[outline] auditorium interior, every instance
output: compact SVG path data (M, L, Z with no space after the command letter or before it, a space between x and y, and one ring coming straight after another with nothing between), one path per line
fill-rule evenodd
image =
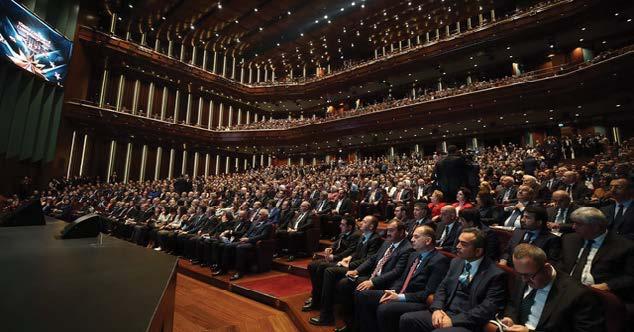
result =
M0 0L0 255L2 294L0 298L0 331L403 331L525 331L626 332L634 323L634 3L630 1L568 0L314 0Z

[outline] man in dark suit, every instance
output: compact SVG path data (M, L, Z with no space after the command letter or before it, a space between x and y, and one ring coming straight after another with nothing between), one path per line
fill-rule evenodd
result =
M592 193L586 186L583 182L579 181L579 176L577 172L573 171L564 172L562 181L559 186L558 190L563 190L567 192L571 197L571 201L581 205L588 201Z
M413 199L415 202L419 202L428 203L432 190L433 187L429 184L425 184L425 179L421 178L420 177L417 181L417 185L414 187L413 192Z
M489 227L481 222L480 218L480 214L478 210L474 208L467 208L459 210L459 221L461 229L471 228L475 228L481 231L484 235L486 240L485 255L487 257L495 262L500 258L500 247L497 233Z
M370 214L380 213L379 206L383 198L382 190L378 186L376 181L372 181L372 183L364 198L360 203L359 208L359 215L364 216Z
M455 244L460 233L460 226L455 208L456 207L450 206L444 206L441 210L441 214L440 216L441 222L439 222L436 230L437 238L437 249L446 251L451 252L455 251Z
M248 211L241 209L238 213L238 220L232 223L233 216L229 211L224 214L223 219L228 219L220 224L228 224L222 227L224 230L219 234L217 238L210 238L205 241L206 245L207 255L212 270L214 275L221 275L226 273L228 269L234 264L235 248L239 240L243 238L248 230L250 230L252 225L249 221ZM226 255L224 251L230 251Z
M588 286L601 290L613 292L627 303L632 303L634 299L634 253L634 242L607 230L608 224L607 219L600 210L592 207L581 207L573 212L571 218L574 224L575 233L566 234L562 240L562 258L559 265L560 270L570 275L576 280Z
M306 312L317 308L313 303L321 303L320 299L322 288L324 270L329 267L333 267L344 258L351 255L355 252L357 246L361 235L359 232L355 232L355 223L353 219L349 217L344 217L340 222L340 234L331 247L325 249L324 254L324 259L315 260L308 264L308 269L311 280L312 288L312 297L307 300L302 310Z
M632 204L634 197L634 184L629 180L625 178L621 178L610 181L610 195L614 202L615 203L601 209L608 221L608 228L615 233L623 236L631 240L634 240L634 205Z
M444 197L448 198L450 201L454 201L459 187L467 185L468 170L468 166L466 161L463 157L458 155L456 146L450 145L447 149L448 155L436 163L434 172L436 181L441 190L444 194Z
M535 206L527 206L524 212L521 221L521 228L516 228L513 233L502 255L499 264L504 265L512 266L513 262L511 258L515 247L522 243L529 243L542 249L546 254L549 261L553 263L558 261L560 257L561 245L561 238L553 234L545 227L546 221L546 212L544 208Z
M342 300L342 304L345 314L352 313L355 289L358 292L372 289L379 290L386 289L391 286L393 282L397 280L404 271L410 254L413 250L410 243L406 238L406 225L394 219L388 224L386 232L387 235L386 240L376 254L371 256L355 269L347 272L346 277L340 280L337 285L337 293ZM346 326L354 330L353 324L350 315L345 315Z
M484 325L503 309L505 303L506 277L504 272L496 266L494 262L484 256L486 244L485 236L478 230L473 228L463 229L460 235L456 251L458 257L452 260L448 272L436 291L434 298L429 310L410 312L401 316L398 330L402 332L417 331L427 332L436 330L464 332L481 330Z
M547 189L552 192L556 190L559 186L560 182L556 177L554 172L550 169L545 169L544 172L544 177L541 181L541 185L545 187Z
M278 247L278 252L286 249L288 253L288 260L289 262L294 260L297 253L302 247L305 247L306 239L306 230L313 227L311 207L310 203L307 201L303 201L300 206L300 210L296 214L287 227L276 231L276 236Z
M384 331L398 331L399 317L406 312L425 310L427 307L426 301L429 295L433 294L445 275L449 267L450 259L438 252L435 248L436 235L434 229L426 225L416 227L412 235L411 242L415 252L410 254L404 272L387 290L371 290L359 291L355 293L355 321L359 322L360 330L365 332Z
M574 280L564 273L556 271L547 260L545 252L538 247L528 244L519 244L513 252L513 265L518 276L515 283L514 293L505 309L504 318L500 321L509 328L505 331L581 332L600 332L605 330L605 317L599 300L591 291Z
M520 185L517 191L517 202L512 206L508 206L504 208L504 213L500 215L502 216L501 223L502 225L508 227L520 227L520 221L524 210L527 206L535 204L533 200L533 196L534 192L530 186Z
M431 212L427 205L422 203L415 203L413 209L413 219L410 219L407 224L407 232L408 240L411 239L413 233L416 228L423 225L427 225L435 229L436 225L435 223L431 221Z
M386 218L391 219L395 217L395 211L396 207L400 206L404 208L407 203L411 200L412 196L411 190L405 186L404 182L398 182L397 185L396 191L394 195L393 199L388 200L386 210Z
M255 246L258 241L270 238L272 230L272 225L268 219L268 210L260 208L258 222L251 225L249 229L239 241L235 243L235 246L228 246L223 253L223 266L229 266L228 262L231 258L232 251L235 251L235 265L237 272L229 280L235 280L240 279L243 275L247 273L249 261L249 252L255 249Z
M339 280L345 277L346 272L353 270L360 266L367 258L375 254L380 247L383 241L380 236L375 232L378 225L378 219L373 216L365 216L360 224L359 229L362 234L360 240L353 254L344 258L333 267L326 268L324 272L320 302L317 302L313 297L312 308L321 308L319 316L310 318L310 323L314 325L330 325L334 324L334 302L336 285Z
M329 227L328 222L329 224L331 212L333 208L332 202L328 199L328 195L327 191L321 191L320 197L315 206L314 212L319 218L319 224L321 229L325 229L325 228ZM326 234L321 234L325 237Z
M290 208L290 203L286 200L282 200L280 206L278 228L283 229L287 228L293 216L293 212Z
M333 203L331 212L327 223L323 225L324 227L321 231L327 238L332 237L336 235L336 227L343 216L350 213L352 210L352 202L346 195L345 190L339 190L337 194L337 200Z
M552 195L551 202L555 205L547 208L548 216L548 221L547 225L549 229L563 233L569 233L573 232L572 223L570 219L570 215L578 206L571 202L569 194L563 190L556 190Z
M500 179L500 184L501 188L497 196L496 200L497 204L502 205L508 206L516 201L517 189L514 184L514 178L510 176L502 176Z

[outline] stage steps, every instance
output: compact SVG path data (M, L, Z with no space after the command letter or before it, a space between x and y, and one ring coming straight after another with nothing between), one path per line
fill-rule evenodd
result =
M287 262L285 258L278 258L273 261L273 270L268 272L248 275L236 281L230 281L231 272L221 276L212 276L209 268L203 268L184 259L179 259L178 266L178 272L215 287L235 293L285 312L297 327L298 331L307 332L333 331L334 326L321 327L312 325L307 321L312 317L319 315L319 311L305 312L300 311L304 302L310 295L311 287L307 267L312 258L298 259L292 262ZM344 325L341 320L337 320L336 326Z

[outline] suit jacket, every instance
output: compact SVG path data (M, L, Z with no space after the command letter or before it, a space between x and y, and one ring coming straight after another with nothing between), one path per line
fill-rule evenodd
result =
M418 267L412 276L404 292L406 302L416 302L425 304L428 296L434 293L445 276L449 268L450 259L436 250L434 250L426 256L424 260L420 262ZM403 286L413 264L420 255L418 252L412 252L409 257L404 271L399 279L394 282L391 288L397 292L399 292Z
M532 244L544 250L547 256L548 260L552 263L559 261L561 249L561 238L553 234L547 230L543 230L538 233L537 238L533 240ZM513 233L501 257L501 258L506 260L509 266L513 266L512 255L514 249L524 238L527 230L519 228L516 228Z
M344 215L351 212L352 207L352 203L350 199L348 198L344 198L339 210L339 215ZM332 207L333 210L336 209L338 202L338 201L334 203Z
M586 201L590 197L592 193L589 188L586 187L584 183L580 182L576 182L578 183L573 184L572 191L572 201L581 204ZM560 182L558 190L562 190L567 191L568 186L566 183Z
M413 250L410 243L407 239L403 239L387 261L383 265L380 275L371 278L374 289L384 289L391 285L403 272L406 266L409 255ZM373 255L368 257L361 265L356 268L360 275L371 275L374 270L388 249L392 244L391 242L385 241L377 252Z
M230 236L234 237L234 238L238 239L244 236L247 231L251 228L252 224L247 220L238 220L229 225L224 229L230 229Z
M280 215L280 209L274 206L269 210L269 218L274 224L278 224L279 223Z
M465 327L474 330L481 327L490 320L495 318L496 313L500 312L504 309L507 282L505 272L497 267L493 261L484 257L479 267L470 284L470 304L468 310L455 314L450 314L454 327ZM451 307L451 303L458 287L459 281L459 277L462 273L465 264L465 260L458 258L454 258L451 262L449 269L434 295L434 299L430 307L430 311L443 310L447 311Z
M411 237L415 228L420 226L425 225L429 226L435 229L437 225L432 221L428 218L423 218L420 225L418 224L416 219L412 219L408 220L405 222L408 236L408 239L411 239Z
M405 202L407 202L411 200L412 198L412 193L410 189L405 188L402 192L400 197L400 201ZM396 201L397 198L400 191L398 189L395 193L393 200Z
M509 187L511 188L503 188L498 194L496 198L496 202L499 204L503 204L503 200L505 195L507 191L509 192L508 199L509 202L516 202L517 200L517 187L513 186Z
M597 252L592 262L591 273L596 284L603 283L607 283L612 292L624 299L630 300L634 298L631 294L634 294L634 242L628 240L621 236L608 231L603 243ZM571 233L564 236L562 240L562 254L559 269L565 273L570 274L576 262L579 253L585 241L577 233Z
M382 200L383 196L382 189L381 191L378 187L375 191L374 197L374 201L372 202L379 202ZM368 191L363 200L366 203L370 203L370 198L372 194L373 191L369 190Z
M258 241L269 238L271 234L272 230L272 223L265 221L261 221L263 222L252 223L248 231L243 236L248 238L248 242L255 245Z
M606 215L609 223L609 229L617 234L621 235L631 240L634 240L634 204L630 204L629 208L625 212L623 215L623 220L621 224L616 227L619 229L615 229L614 220L615 212L616 208L616 204L612 204L602 208L602 212Z
M578 208L578 205L573 202L571 202L565 214L564 219L564 223L560 224L559 231L562 233L569 233L574 232L570 218L571 213ZM547 207L548 221L550 222L555 222L559 209L555 207Z
M334 207L332 204L332 202L327 199L323 199L325 200L320 200L320 201L316 203L315 208L318 214L327 214L331 212ZM323 209L321 206L323 202ZM320 209L321 207L321 211Z
M349 264L349 270L354 270L365 261L367 257L374 255L379 249L382 243L383 243L383 239L375 232L370 237L366 242L367 243L362 243L363 236L364 235L360 234L360 238L358 242Z
M351 232L347 234L343 233L339 234L332 246L333 250L333 261L337 262L346 257L351 255L355 252L356 248L359 243L360 233L356 232Z
M600 332L605 330L605 318L600 301L588 288L583 286L561 271L557 271L557 274L553 282L537 325L534 331L543 332ZM506 308L504 316L509 317L516 323L519 319L519 312L520 304L527 286L520 278L517 278L515 284L513 295L510 299Z
M278 226L279 224L279 229L286 229L290 223L291 220L293 216L293 212L290 208L286 210L280 210L280 214L279 221Z
M456 221L447 235L443 242L438 242L437 247L442 247L443 250L451 252L455 252L455 244L459 236L461 227L459 222ZM436 233L436 238L440 241L442 237L444 231L448 224L443 221L437 224Z
M311 211L307 211L306 213L302 213L301 211L298 211L295 216L291 221L288 226L292 228L293 226L294 228L297 223L296 231L305 231L310 228L312 227L312 220L313 222L312 216L313 216Z

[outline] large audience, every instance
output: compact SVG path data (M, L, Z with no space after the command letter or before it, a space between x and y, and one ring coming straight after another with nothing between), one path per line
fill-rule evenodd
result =
M597 294L609 291L627 306L631 316L634 290L634 217L632 213L634 140L619 145L611 144L602 134L548 137L533 147L522 147L511 144L482 148L476 151L459 151L450 145L447 155L370 158L312 166L266 167L245 172L204 177L126 183L82 177L52 180L46 189L34 192L46 214L68 221L92 211L103 215L103 231L153 249L174 254L211 269L215 276L233 271L232 281L251 271L254 250L260 240L273 240L275 255L290 260L310 253L306 248L307 234L313 229L334 243L308 264L313 290L302 311L320 310L309 322L318 326L335 324L335 304L341 302L347 329L367 331L425 331L454 326L460 331L478 330L490 321L508 326L508 331L540 330L551 331L604 331L606 314ZM18 207L21 201L17 196L5 202L4 211ZM518 288L507 295L506 282L512 275ZM548 322L539 320L546 315L545 307L550 307ZM550 298L548 292L564 292Z

